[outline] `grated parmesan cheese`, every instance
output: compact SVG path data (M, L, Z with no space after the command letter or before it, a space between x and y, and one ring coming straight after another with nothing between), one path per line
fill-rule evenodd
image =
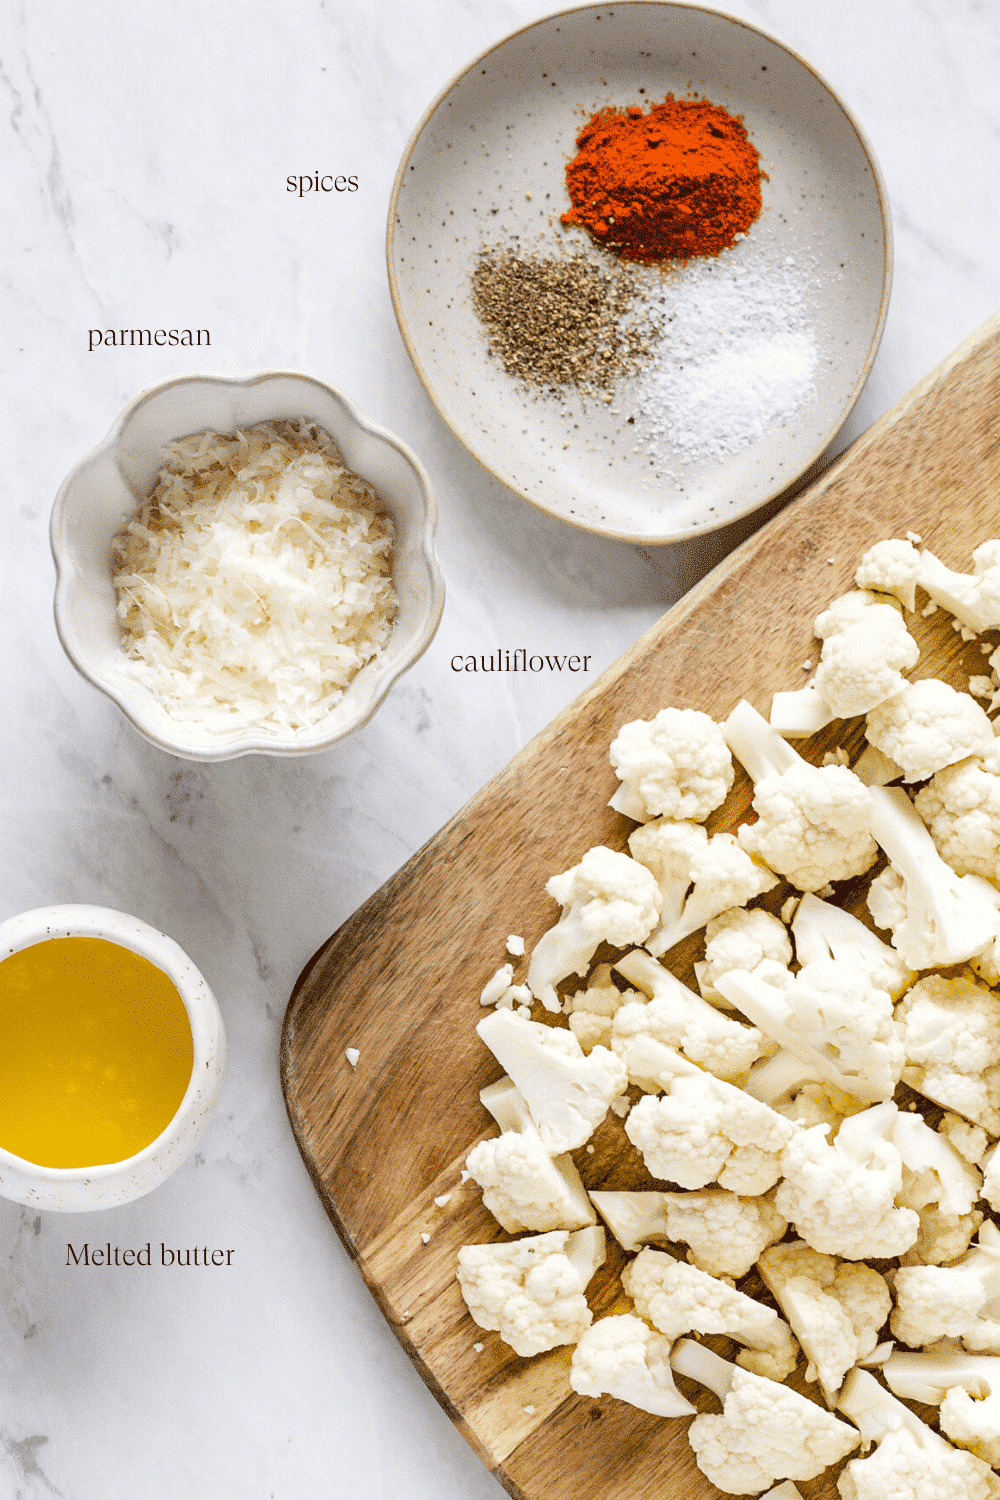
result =
M333 438L315 424L302 420L261 423L228 437L204 430L166 446L165 461L147 501L114 542L114 577L124 649L133 671L160 700L169 715L215 732L248 726L295 731L318 723L341 697L358 671L382 650L391 633L397 600L391 574L393 526L369 483L347 469Z

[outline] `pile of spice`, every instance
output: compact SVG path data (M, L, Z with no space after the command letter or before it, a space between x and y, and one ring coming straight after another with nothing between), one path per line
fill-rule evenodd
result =
M669 278L644 272L648 294L643 311L649 341L655 352L642 371L635 390L635 430L650 454L660 455L667 446L684 462L728 457L762 438L768 430L791 417L815 393L816 339L807 313L808 267L775 255L766 245L747 244L739 256L691 261Z
M561 222L585 228L599 243L626 260L650 263L717 255L747 232L762 210L760 158L741 121L707 100L679 100L670 95L649 109L608 107L593 115L577 138L578 153L566 168L566 182L573 207Z
M623 376L635 373L649 351L643 338L628 318L638 287L618 265L601 266L582 252L553 256L524 256L511 249L481 251L472 276L472 304L488 336L489 353L501 362L506 373L526 385L550 391L574 386L587 395L610 394Z

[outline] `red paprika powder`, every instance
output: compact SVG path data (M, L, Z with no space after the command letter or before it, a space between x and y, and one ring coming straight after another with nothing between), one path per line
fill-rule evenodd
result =
M573 211L562 215L562 223L586 228L597 241L627 261L652 262L718 254L749 228L761 211L761 171L758 154L740 120L705 100L679 100L671 95L647 111L637 107L603 109L591 117L577 139L578 155L566 166L566 178Z

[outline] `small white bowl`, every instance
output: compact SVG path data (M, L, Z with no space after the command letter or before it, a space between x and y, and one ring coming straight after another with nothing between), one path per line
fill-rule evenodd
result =
M35 1164L0 1147L0 1196L39 1210L78 1212L117 1207L151 1192L183 1163L207 1128L219 1100L225 1071L226 1041L219 1008L206 981L177 943L137 917L101 907L69 904L36 909L0 923L0 960L47 940L76 936L104 939L139 954L165 973L177 990L185 1006L193 1037L192 1075L177 1111L165 1129L142 1151L121 1161L86 1167L54 1168Z
M175 377L139 395L124 410L105 439L76 465L60 487L52 513L50 535L57 573L55 624L67 656L86 679L109 696L144 737L162 749L189 760L218 761L250 753L300 755L324 750L369 721L396 679L418 659L434 636L443 610L444 586L434 549L436 505L428 477L414 454L393 435L369 421L342 393L309 375L274 371L238 378L203 375ZM146 497L161 466L164 444L196 431L212 429L224 434L264 420L313 419L335 439L349 467L372 483L395 523L396 533L392 568L399 604L393 631L381 654L361 670L325 719L306 730L286 731L251 728L218 733L171 718L152 692L132 675L121 642L112 577L111 542Z

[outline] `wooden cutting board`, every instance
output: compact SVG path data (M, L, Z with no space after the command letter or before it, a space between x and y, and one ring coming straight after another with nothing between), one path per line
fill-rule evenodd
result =
M558 913L543 884L598 842L621 848L634 825L606 807L616 785L607 746L621 724L671 705L701 708L721 720L742 696L767 714L773 690L800 686L817 655L811 622L825 604L849 588L861 553L876 540L915 531L950 565L967 571L972 546L1000 533L1000 315L982 328L881 420L809 489L715 569L558 718L333 935L302 974L287 1008L282 1041L282 1083L294 1135L327 1212L398 1338L453 1421L511 1494L527 1500L634 1500L636 1496L694 1500L717 1493L695 1467L682 1421L661 1421L613 1400L576 1397L568 1386L569 1349L524 1361L467 1317L454 1274L460 1245L507 1238L460 1175L468 1150L496 1130L477 1096L501 1071L475 1034L481 987L504 960L506 935L519 932L530 948ZM909 622L923 649L917 676L942 676L965 688L969 674L987 670L977 642L964 643L943 611L925 620L918 612ZM652 1185L611 1115L576 1159L588 1187ZM624 1257L611 1242L607 1263L590 1287L590 1305L599 1313L621 1298L618 1276ZM708 827L727 828L746 817L751 789L741 771L726 808ZM670 954L672 968L687 978L700 941L696 936ZM804 743L804 753L816 761L838 740L836 727ZM805 1496L836 1500L832 1477L802 1486ZM348 1046L360 1049L356 1069L344 1057Z

